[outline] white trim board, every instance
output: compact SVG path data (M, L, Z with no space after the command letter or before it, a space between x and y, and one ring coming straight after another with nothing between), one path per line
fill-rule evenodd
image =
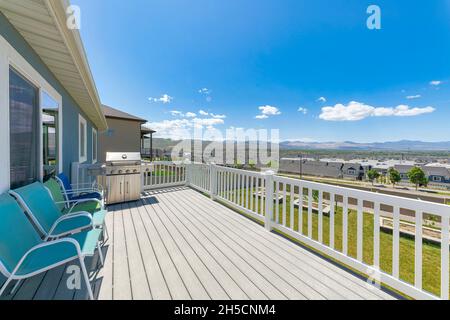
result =
M87 122L85 118L80 114L79 113L78 130L78 149L79 163L83 163L87 161L87 141L88 143L87 134ZM84 156L82 156L81 151L81 146L82 146L81 142L82 138L81 136L80 125L83 124L84 126L84 148L83 153L84 151Z
M98 162L98 131L94 128L92 128L92 140L91 144L92 160L92 164L94 164ZM95 147L97 148L94 148L94 140L95 142ZM94 155L95 153L95 157L94 159Z
M10 139L9 132L10 128L9 123L9 68L12 67L24 77L38 88L40 98L43 90L54 99L59 104L59 124L60 128L58 133L60 143L59 160L59 171L62 171L63 156L62 155L62 126L63 128L62 114L63 110L62 97L26 60L8 43L5 38L0 35L0 150L8 156L0 157L0 193L8 190L10 186ZM42 148L42 127L39 125L40 143L40 151ZM43 174L42 169L43 165L42 154L40 160L41 179ZM40 99L40 106L39 104L40 113L39 117L42 118L42 107L41 103L42 99Z

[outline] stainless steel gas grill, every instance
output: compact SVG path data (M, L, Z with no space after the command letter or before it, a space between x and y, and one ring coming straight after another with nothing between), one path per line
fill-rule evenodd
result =
M108 152L106 155L106 174L107 196L107 203L110 204L134 201L140 199L141 191L141 156L139 152Z

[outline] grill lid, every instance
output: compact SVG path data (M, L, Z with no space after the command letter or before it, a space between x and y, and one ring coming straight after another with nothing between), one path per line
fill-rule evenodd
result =
M115 163L117 166L117 164L132 163L141 162L141 154L138 152L107 152L106 155L106 162Z

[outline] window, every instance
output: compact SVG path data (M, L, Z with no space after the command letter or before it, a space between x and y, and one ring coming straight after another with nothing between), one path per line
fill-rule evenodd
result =
M82 163L87 161L87 124L85 119L80 115L79 118L79 162Z
M437 182L441 182L442 181L442 177L440 176L432 176L432 181Z
M41 99L42 121L42 148L43 170L43 180L45 181L58 173L60 159L59 158L59 120L59 103L46 92L42 90Z
M356 170L354 169L348 169L348 174L351 175L356 175Z
M97 143L98 139L97 130L93 128L92 131L92 163L96 163L97 161L97 151L98 153L97 147L98 149Z
M40 176L39 163L40 163L39 150L39 94L38 88L28 81L12 68L9 70L10 120L10 186L12 189L32 183L38 180Z

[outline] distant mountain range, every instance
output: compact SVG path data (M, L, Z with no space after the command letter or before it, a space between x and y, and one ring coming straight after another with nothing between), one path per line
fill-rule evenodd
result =
M450 151L450 141L436 142L429 142L405 140L389 142L359 143L349 141L339 142L315 142L293 141L285 141L280 143L280 149L297 149L320 150L354 150L365 151L369 150L382 151Z
M294 150L298 149L309 150L320 150L363 151L450 151L450 141L436 142L430 142L406 140L400 140L402 141L386 142L360 143L348 141L340 142L316 142L294 141L284 141L280 143L280 149L285 150ZM171 149L180 141L168 139L154 138L153 147L161 149ZM208 144L208 141L203 141L204 145Z

